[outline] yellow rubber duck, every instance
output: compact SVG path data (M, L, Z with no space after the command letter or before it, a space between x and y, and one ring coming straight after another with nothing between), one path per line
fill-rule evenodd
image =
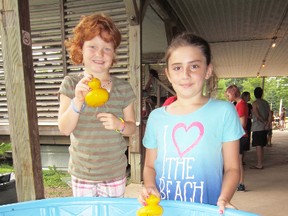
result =
M137 211L137 216L162 216L163 212L163 208L159 205L160 199L160 198L152 194L145 200L148 206L144 206Z
M99 79L95 78L91 78L93 79L89 82L88 81L88 86L92 89L85 97L85 102L88 106L92 107L96 107L104 105L108 100L109 98L109 94L107 90L101 87L101 83Z

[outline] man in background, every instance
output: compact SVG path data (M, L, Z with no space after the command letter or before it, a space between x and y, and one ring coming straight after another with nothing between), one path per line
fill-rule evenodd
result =
M262 99L263 93L263 89L260 87L256 87L254 91L254 95L256 99L252 104L252 118L253 116L252 126L251 131L252 129L252 147L256 147L257 164L253 166L249 167L252 169L256 169L260 170L263 169L264 153L264 148L267 144L267 134L268 132L270 115L271 115L269 103L266 100Z

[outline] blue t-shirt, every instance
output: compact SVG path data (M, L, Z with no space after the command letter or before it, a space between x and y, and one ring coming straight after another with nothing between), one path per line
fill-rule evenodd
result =
M225 142L237 140L241 138L244 132L235 108L231 103L224 101L210 99L203 107L192 113L184 115L172 115L166 112L166 107L159 108L152 111L148 119L145 134L143 139L143 143L146 148L153 149L157 148L157 158L154 165L156 172L156 184L162 199L173 200L211 204L216 205L222 186L223 168L222 145Z

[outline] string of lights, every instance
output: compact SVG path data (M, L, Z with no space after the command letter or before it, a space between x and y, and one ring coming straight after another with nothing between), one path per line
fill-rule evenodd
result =
M269 47L268 48L268 49L265 54L260 67L259 68L258 72L257 73L257 77L260 77L260 73L262 68L265 68L266 64L267 57L269 53L271 50L271 49L275 48L277 44L276 43L276 42L278 38L277 36L279 31L280 30L283 23L287 15L288 11L288 7L287 6L285 11L286 12L284 12L280 22L275 32L273 37L271 39L271 43Z

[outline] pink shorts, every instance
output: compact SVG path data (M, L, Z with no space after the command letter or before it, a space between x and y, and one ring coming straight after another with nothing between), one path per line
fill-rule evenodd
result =
M122 179L113 180L107 181L101 181L103 182L95 181L85 180L74 177L76 176L71 176L72 188L74 198L75 197L124 197L124 195L126 184L126 176Z

